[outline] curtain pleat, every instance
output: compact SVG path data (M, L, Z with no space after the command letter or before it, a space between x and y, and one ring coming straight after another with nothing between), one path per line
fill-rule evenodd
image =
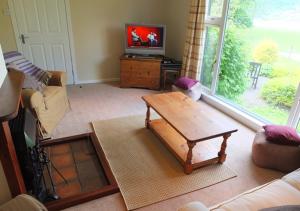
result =
M200 79L201 67L203 51L204 47L205 35L205 18L206 0L190 0L189 20L188 22L186 38L183 58L182 75L188 77L195 79Z

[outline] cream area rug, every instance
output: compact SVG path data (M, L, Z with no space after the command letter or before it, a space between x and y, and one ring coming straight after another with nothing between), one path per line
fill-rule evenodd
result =
M133 116L129 117L94 122L92 123L95 132L119 186L122 195L125 201L128 210L139 208L145 206L180 195L199 189L204 188L236 176L235 173L224 165L216 164L194 170L192 174L188 175L184 174L182 166L180 164L151 131L144 127L144 116Z

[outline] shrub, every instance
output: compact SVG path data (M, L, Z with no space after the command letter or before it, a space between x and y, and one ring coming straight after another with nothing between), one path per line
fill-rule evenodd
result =
M246 75L247 67L247 59L244 53L243 43L237 35L234 30L228 30L225 36L223 51L220 69L219 80L217 92L221 95L229 99L235 99L245 91L247 86L247 79Z
M278 48L277 44L273 41L269 40L266 40L262 42L254 49L253 57L255 60L255 61L266 64L271 64L275 62L278 58Z
M261 70L260 72L260 76L270 77L273 70L272 66L269 64L262 64Z
M272 78L275 78L284 77L290 74L290 71L286 69L282 68L276 68L274 67L270 74L271 79Z
M228 21L234 25L240 28L248 28L252 26L253 24L253 16L255 8L255 0L246 0L248 1L242 0L231 0L230 5L230 11L228 15Z
M266 100L266 102L272 105L276 106L280 106L290 108L293 104L296 93L298 81L290 77L282 77L280 78L275 78L271 79L263 86L261 94L262 98Z

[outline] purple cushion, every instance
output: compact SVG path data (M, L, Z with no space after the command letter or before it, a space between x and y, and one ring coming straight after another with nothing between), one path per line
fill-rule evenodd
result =
M289 127L290 126L274 125L265 125L263 127L265 131L266 139L271 142L278 144L287 145L291 145L296 146L300 145L300 138L295 128Z
M176 80L175 85L176 86L183 89L189 89L195 85L198 81L197 80L191 79L187 77L180 77L180 78Z

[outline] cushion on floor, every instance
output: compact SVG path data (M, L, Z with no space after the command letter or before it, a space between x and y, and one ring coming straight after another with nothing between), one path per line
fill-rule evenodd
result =
M300 145L300 138L295 128L293 128L288 126L280 125L265 125L263 127L265 131L266 139L271 142L278 144L285 145L289 145L296 146Z
M299 168L300 168L300 147L296 146L281 145L275 144L266 140L266 136L264 130L260 130L255 136L252 148L252 158L254 163L258 166L264 168L268 168L278 170L284 172L290 172Z

